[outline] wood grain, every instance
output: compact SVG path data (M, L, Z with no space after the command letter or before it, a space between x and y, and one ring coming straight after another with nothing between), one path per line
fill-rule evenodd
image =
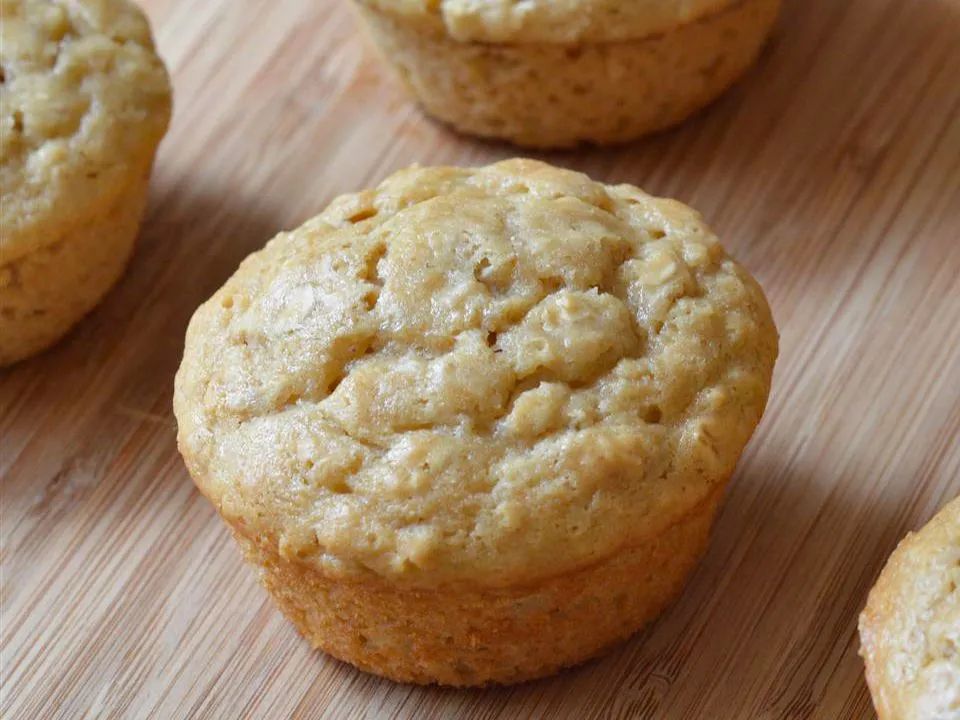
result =
M782 333L782 352L769 411L733 482L708 555L679 603L652 628L606 657L555 678L506 689L464 692L401 686L360 673L310 650L273 608L208 504L195 492L176 452L170 395L191 311L278 229L297 225L341 192L358 189L409 163L479 164L515 153L508 147L463 139L424 119L383 70L357 33L345 2L301 0L149 0L146 5L176 85L176 117L158 160L148 216L130 272L103 305L57 348L0 375L0 540L2 544L0 599L0 716L7 718L462 717L466 718L845 719L873 718L857 652L856 618L874 577L896 541L960 491L960 8L958 0L788 0L777 36L755 70L723 100L680 129L628 147L542 156L605 180L631 182L696 206L766 288Z

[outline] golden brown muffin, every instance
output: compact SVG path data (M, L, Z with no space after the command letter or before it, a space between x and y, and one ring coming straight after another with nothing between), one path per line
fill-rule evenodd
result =
M6 365L42 350L57 340L99 301L120 275L131 252L145 202L148 179L154 154L168 124L171 100L167 72L155 52L146 18L137 7L125 0L0 0L0 198L0 365Z
M377 44L428 113L465 132L535 147L563 147L585 142L604 144L626 141L678 123L716 98L747 69L759 53L779 10L780 0L648 0L629 2L618 0L438 0L355 0Z
M199 489L216 505L283 610L313 644L361 668L403 681L465 685L522 681L577 663L637 631L675 597L703 550L722 489L765 406L778 340L765 298L754 280L730 259L696 213L674 201L656 199L629 185L607 186L539 162L512 160L477 169L415 167L395 174L375 189L337 198L325 212L251 256L191 320L174 396L180 450Z
M880 720L960 720L960 497L947 504L920 532L908 534L891 556L871 592L865 609L860 618L860 633L868 683Z

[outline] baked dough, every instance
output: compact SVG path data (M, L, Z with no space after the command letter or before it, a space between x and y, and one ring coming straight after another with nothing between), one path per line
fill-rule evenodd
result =
M148 179L156 147L165 133L170 115L171 93L166 70L155 52L146 18L136 6L124 0L1 0L0 5L0 153L0 365L9 364L41 350L56 341L99 301L120 275L131 252L145 202Z
M674 597L702 552L723 487L765 408L778 338L762 290L724 251L696 213L674 201L654 199L631 185L608 186L538 162L513 159L483 168L411 168L390 177L376 189L340 197L323 213L249 258L191 320L174 399L181 451L196 483L228 522L285 612L316 645L359 666L401 680L466 685L523 680L578 662L636 631Z
M354 0L383 55L429 114L464 132L533 147L562 147L584 143L605 144L622 142L674 125L708 104L730 86L753 62L770 32L779 10L780 0L528 0L440 0Z
M960 497L947 504L921 531L908 534L891 556L870 594L867 605L860 618L861 653L865 661L867 678L880 720L960 720Z

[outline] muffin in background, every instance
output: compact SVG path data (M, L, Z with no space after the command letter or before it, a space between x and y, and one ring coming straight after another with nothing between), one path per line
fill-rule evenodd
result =
M60 338L99 301L121 274L132 251L144 206L154 153L167 128L171 109L171 92L166 70L155 52L147 20L136 6L125 0L1 0L0 5L0 201L0 365L10 364L40 351Z
M907 535L892 554L872 590L860 620L861 654L865 662L867 679L879 720L960 720L960 497L950 502L923 529Z
M780 0L647 0L639 3L616 0L496 0L480 3L461 0L353 0L384 57L396 70L427 113L466 133L541 148L624 142L677 124L718 97L752 64L769 34L778 13Z
M728 256L695 212L675 201L656 199L629 185L610 186L535 161L511 160L480 168L411 168L392 175L375 189L339 197L322 214L246 259L233 277L192 317L174 395L179 447L194 481L222 515L284 613L314 645L361 668L401 681L463 686L522 681L583 661L637 631L674 599L706 547L711 524L727 480L764 410L777 350L777 333L758 284Z

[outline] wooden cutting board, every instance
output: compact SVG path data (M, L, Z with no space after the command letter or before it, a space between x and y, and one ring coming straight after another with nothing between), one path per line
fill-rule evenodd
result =
M678 130L627 147L540 156L607 181L631 182L698 207L731 249L765 286L782 334L782 350L769 410L731 485L709 553L676 606L653 627L604 658L554 678L506 689L459 691L402 686L363 674L311 650L271 605L208 503L195 491L177 454L170 398L186 324L194 308L223 282L247 253L317 212L335 195L363 187L410 163L483 164L518 151L457 136L425 119L386 74L357 32L346 2L326 0L150 0L146 5L176 85L176 119L160 153L140 247L125 278L105 302L59 347L0 374L0 438L2 577L0 716L13 719L103 717L211 718L374 717L733 719L873 718L857 652L856 619L874 577L898 539L960 491L960 6L958 0L788 0L776 37L756 69L720 102Z

